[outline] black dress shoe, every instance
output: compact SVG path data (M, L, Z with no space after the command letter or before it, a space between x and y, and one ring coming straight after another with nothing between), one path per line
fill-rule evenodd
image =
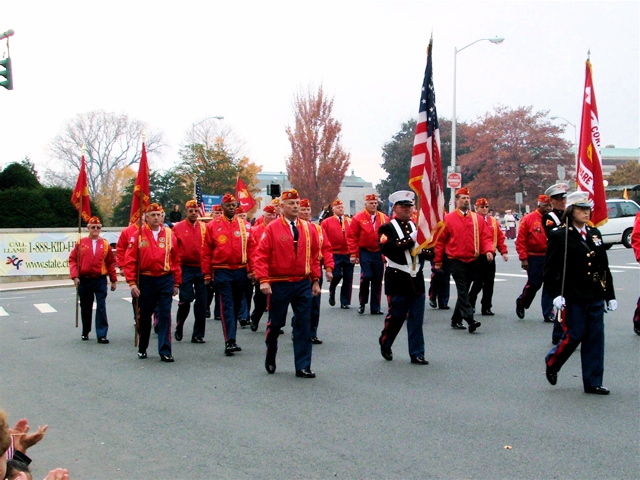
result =
M250 330L253 332L256 332L258 329L259 322L257 320L253 320L252 318L250 326Z
M330 294L329 298L329 302L330 306L335 306L336 302L335 301L335 295L331 294Z
M207 308L205 312L205 316L206 318L210 318L211 316L211 312L209 308Z
M424 365L428 365L430 363L423 357L425 356L414 356L416 357L411 357L411 363L414 364Z
M176 329L174 333L174 337L176 341L181 341L183 338L183 334L182 330L180 330Z
M280 335L284 335L284 331L283 329L279 329L278 334Z
M203 337L192 337L191 342L192 343L202 344L206 343L206 342Z
M445 306L440 306L439 309L444 310L449 310L451 307L447 305L443 305Z
M485 309L487 310L482 310L481 313L484 316L492 316L496 315L490 310L492 309Z
M554 318L552 317L546 317L542 320L544 320L544 323L554 323Z
M341 307L339 308L344 309L350 309L350 306L348 305L341 305Z
M520 319L524 319L525 315L525 311L524 307L520 306L519 305L517 301L516 302L516 314Z
M266 361L265 362L265 368L268 374L274 374L276 370L276 366L275 361L272 363L271 364L268 360Z
M174 359L172 355L160 355L161 361L169 363L174 362Z
M296 377L307 378L315 378L316 374L308 368L304 368L306 369L296 370Z
M311 343L317 345L321 344L324 342L318 338L318 337L313 336L315 337L311 337Z
M374 315L384 315L384 312L380 310L375 310L377 311L372 311L371 314Z
M365 305L364 307L364 305L360 305L358 309L358 313L360 314L364 314Z
M101 337L97 339L97 343L102 344L108 344L110 343L107 337Z
M393 360L393 356L391 348L383 347L385 346L381 345L381 354L384 359L388 361L392 361Z
M235 351L233 346L233 342L226 342L224 352L226 356L232 356Z
M437 302L434 300L430 300L429 303L430 307L433 308L437 308Z
M81 340L85 341L89 340L89 338L88 334L86 335L82 334L84 335L81 335Z
M139 359L146 359L147 357L147 353L145 352L138 352L138 354L137 354Z
M276 349L272 348L271 349L267 348L266 356L265 361L265 368L268 373L271 374L275 373L276 369Z
M548 381L551 385L556 385L557 383L557 379L558 375L557 372L552 372L547 365L545 374Z
M239 320L239 324L241 328L243 328L250 325L251 321L248 319L241 319L243 320Z
M238 352L242 351L242 349L235 341L232 343L232 347L234 352Z
M467 328L461 323L463 322L452 322L451 325L451 327L455 329L459 329L462 330Z
M600 395L608 395L610 394L610 390L603 386L599 386L595 387L585 388L585 393Z
M481 322L470 320L468 324L469 325L468 328L469 333L473 333L481 326Z
M219 321L221 321L222 320L220 316L214 316L214 320Z
M640 335L640 327L635 327L634 330L634 332L638 335Z

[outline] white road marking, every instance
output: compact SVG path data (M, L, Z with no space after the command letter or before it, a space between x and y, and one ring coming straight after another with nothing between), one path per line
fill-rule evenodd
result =
M53 308L50 304L46 303L42 303L44 304L34 304L35 307L42 313L53 313L57 312L57 310Z

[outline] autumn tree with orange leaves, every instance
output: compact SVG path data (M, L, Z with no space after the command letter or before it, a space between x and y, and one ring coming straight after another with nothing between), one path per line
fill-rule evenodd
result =
M473 199L484 197L488 199L492 208L499 211L507 209L516 209L515 192L524 192L524 203L532 209L536 207L538 195L543 193L550 186L557 181L557 165L565 166L568 178L574 175L575 162L570 143L562 138L564 127L552 124L547 111L534 112L532 107L521 107L514 109L507 107L499 107L477 120L470 125L461 147L469 152L458 157L464 186L469 188Z
M321 85L316 92L299 93L294 98L295 125L286 129L292 150L286 164L289 179L294 188L298 190L301 198L308 198L311 202L314 214L333 201L339 194L341 184L349 165L350 156L340 144L342 124L332 117L333 99L326 98Z

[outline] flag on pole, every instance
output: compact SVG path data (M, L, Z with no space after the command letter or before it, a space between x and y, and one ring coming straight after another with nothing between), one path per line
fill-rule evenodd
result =
M140 217L140 213L145 211L150 203L149 171L145 144L143 141L141 157L139 168L134 186L129 223L132 224L137 223Z
M417 240L414 252L433 246L443 227L444 207L443 179L442 172L439 127L435 99L435 93L433 80L432 51L433 38L431 38L427 52L427 64L423 82L411 161L409 180L409 185L416 194L418 200L417 209Z
M583 95L583 105L578 153L577 174L577 180L578 190L589 192L590 199L595 203L591 213L591 223L597 227L602 225L608 221L608 215L602 169L602 162L600 146L600 138L598 112L592 78L592 68L589 58L586 62L586 77Z
M198 215L203 218L206 214L206 209L203 198L202 193L201 186L198 180L196 180L195 187L195 192L196 200L198 207Z
M248 190L243 180L238 176L237 180L236 189L236 197L243 208L245 212L249 212L256 204L256 202L251 195Z
M71 197L71 202L80 213L82 218L86 223L91 217L91 210L89 193L87 181L85 157L84 154L81 158L81 162L80 169L76 184Z

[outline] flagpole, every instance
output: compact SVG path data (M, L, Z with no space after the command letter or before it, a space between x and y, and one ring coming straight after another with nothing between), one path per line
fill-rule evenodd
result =
M80 209L78 212L78 233L77 250L77 254L78 276L80 271L81 265L81 229L82 213ZM79 281L76 287L75 310L75 328L78 328L79 322L78 318L79 316Z

